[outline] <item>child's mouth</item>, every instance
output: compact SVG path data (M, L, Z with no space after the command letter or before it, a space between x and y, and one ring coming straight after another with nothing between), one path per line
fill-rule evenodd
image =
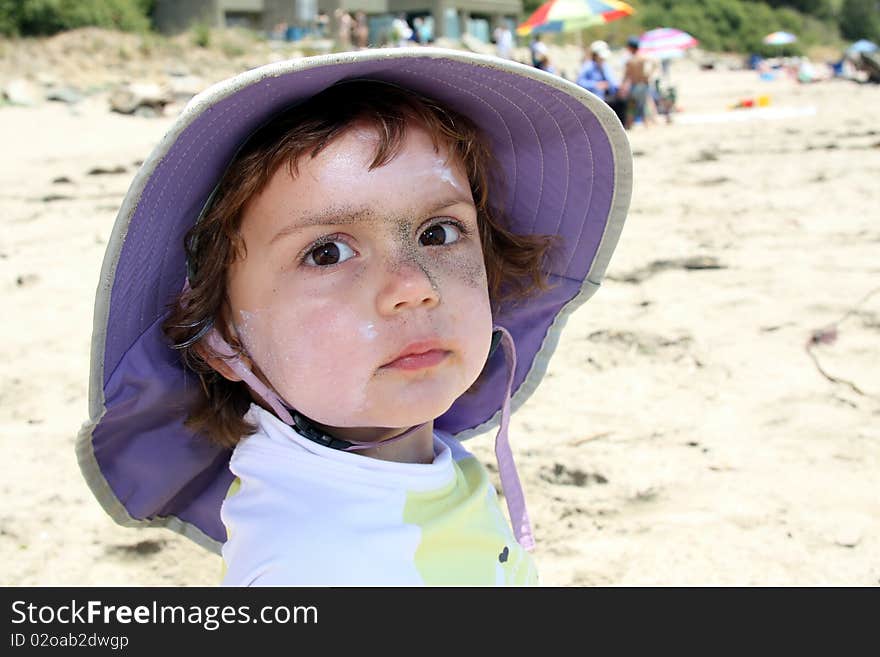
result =
M433 367L444 361L451 352L440 347L438 341L425 341L427 342L414 343L405 348L396 358L382 366L381 369L417 370Z

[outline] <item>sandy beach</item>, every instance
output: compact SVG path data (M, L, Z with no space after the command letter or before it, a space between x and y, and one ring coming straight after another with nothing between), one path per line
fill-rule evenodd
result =
M681 110L671 125L637 126L630 134L635 166L634 196L629 216L603 288L571 318L542 386L513 419L510 434L537 537L535 557L544 585L877 585L880 581L880 176L880 86L835 80L803 86L784 75L767 82L751 71L700 68L681 60L671 68ZM0 385L0 447L5 464L0 515L0 585L211 585L219 582L221 559L168 530L136 530L117 526L106 516L82 480L74 453L75 436L86 415L94 288L116 212L137 168L173 122L179 103L155 118L111 113L105 89L74 103L40 101L30 107L0 106L0 284L6 305ZM466 444L493 468L492 434ZM769 95L767 109L729 110L738 100ZM196 72L206 84L231 72L203 69ZM66 80L60 59L47 73Z

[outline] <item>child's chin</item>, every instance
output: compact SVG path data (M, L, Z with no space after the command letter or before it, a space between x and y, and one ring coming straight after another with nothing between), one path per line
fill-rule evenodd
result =
M430 384L424 382L420 385L410 385L390 390L373 390L370 401L355 412L344 417L340 415L338 407L304 408L298 409L316 421L327 426L348 427L410 427L434 420L446 413L456 400L465 392L458 383L454 384L448 381L435 381Z
M445 413L453 402L438 404L435 399L434 403L397 405L393 408L376 409L371 415L369 424L374 426L397 427L409 427L432 421Z
M371 420L367 425L390 427L409 427L432 421L444 414L451 406L456 398L451 398L447 400L440 400L434 399L420 403L406 402L401 402L385 408L376 408L370 414Z

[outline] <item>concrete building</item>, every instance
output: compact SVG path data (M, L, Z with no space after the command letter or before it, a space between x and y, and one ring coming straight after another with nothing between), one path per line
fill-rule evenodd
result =
M269 31L281 22L293 25L305 25L313 22L316 11L316 0L155 0L153 19L158 30L166 34L184 31L196 23L203 23L213 27L226 27L239 26L261 31Z
M410 19L419 16L432 19L434 37L458 38L468 31L485 40L497 24L503 20L514 24L522 14L522 0L318 0L318 9L331 16L337 8L350 12L363 11L369 14L387 14L392 16L404 13Z
M313 24L316 13L322 12L332 17L337 9L353 13L361 11L377 19L383 16L391 17L404 12L410 20L418 15L431 21L433 36L456 38L467 32L485 40L499 21L516 22L522 14L522 0L155 0L154 20L158 30L164 33L173 33L185 30L195 23L202 22L214 27L241 26L268 32L280 23L304 26Z

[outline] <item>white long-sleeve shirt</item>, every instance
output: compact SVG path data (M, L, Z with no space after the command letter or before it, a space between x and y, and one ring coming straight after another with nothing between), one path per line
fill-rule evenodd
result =
M229 466L237 478L220 511L229 537L223 548L226 585L537 585L537 574L531 557L515 540L484 467L450 435L437 431L434 435L434 461L429 464L396 463L332 449L310 441L260 407L252 405L247 419L260 427L256 433L243 439L235 449Z

